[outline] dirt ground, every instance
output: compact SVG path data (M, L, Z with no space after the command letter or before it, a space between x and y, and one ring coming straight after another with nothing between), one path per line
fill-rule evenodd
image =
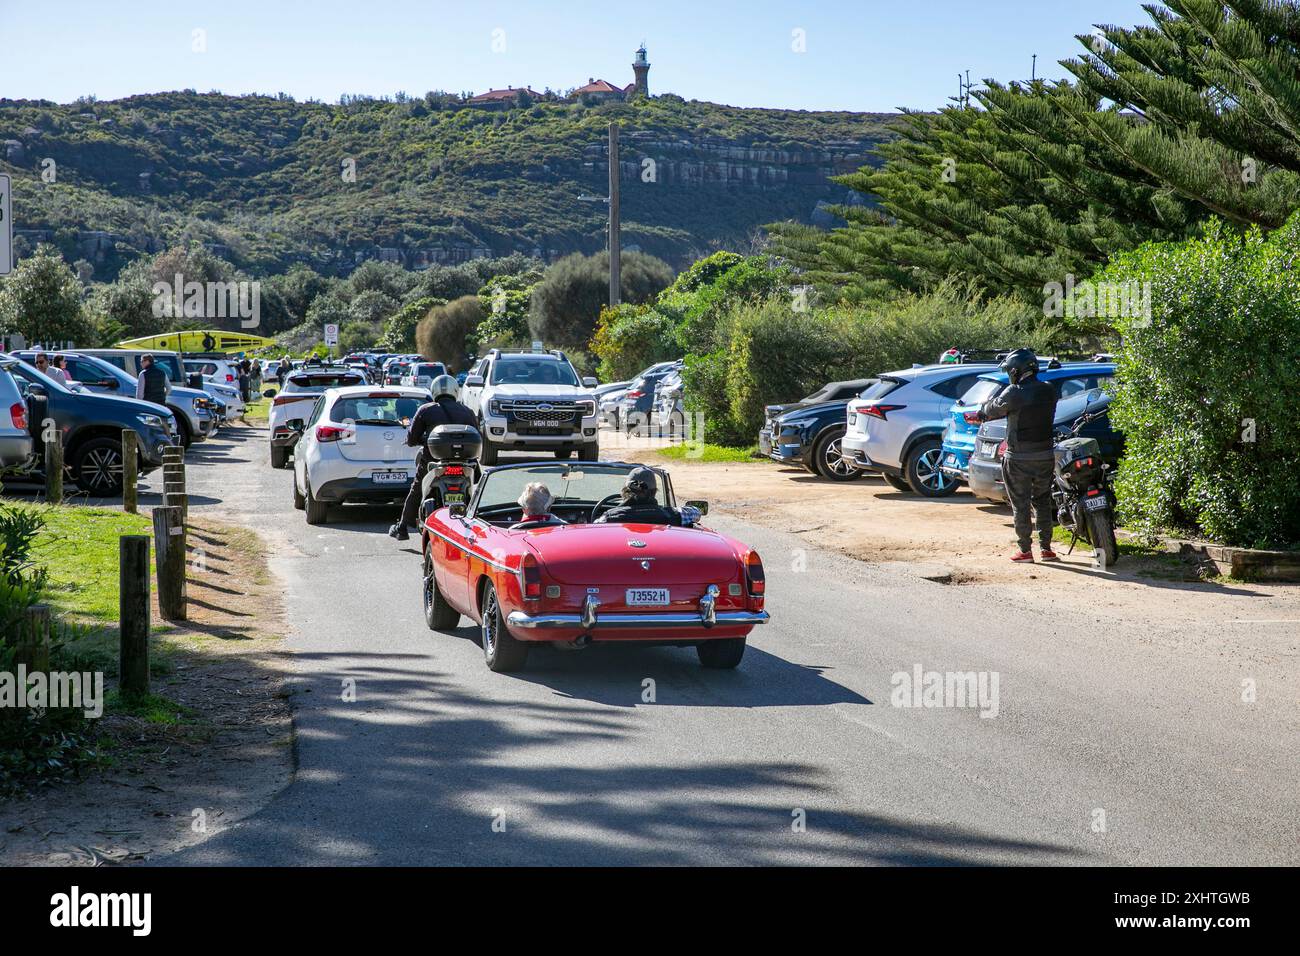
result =
M278 589L267 568L263 543L253 531L192 517L188 546L192 555L202 550L202 561L192 559L187 580L190 620L154 635L154 651L169 663L167 674L153 676L151 691L187 708L177 723L112 712L100 719L100 749L109 757L109 766L90 770L81 780L44 787L29 796L0 803L0 865L50 865L93 866L140 862L205 839L256 811L289 782L293 770L292 731L279 644L284 627ZM155 594L153 625L166 627L158 614Z
M807 538L811 547L829 547L866 562L958 586L997 589L1013 600L1037 603L1047 601L1129 621L1168 625L1215 622L1231 625L1295 623L1300 634L1300 586L1202 580L1197 568L1173 555L1142 557L1125 555L1109 573L1096 568L1087 545L1067 557L1065 545L1059 545L1060 564L1017 565L1008 559L1016 549L1010 509L975 497L963 489L947 499L925 499L895 490L877 476L836 483L772 461L714 463L664 458L655 449L660 443L638 439L620 440L613 432L601 435L603 451L669 467L678 499L703 498L710 502L711 514L728 515Z

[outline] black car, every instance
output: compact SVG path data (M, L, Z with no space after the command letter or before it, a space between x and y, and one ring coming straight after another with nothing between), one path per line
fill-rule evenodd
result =
M93 495L112 496L121 495L123 481L122 430L129 427L136 432L139 455L138 474L146 474L162 465L164 448L178 443L178 426L172 414L160 406L132 398L73 391L45 376L34 367L19 360L6 367L20 388L28 410L27 419L34 438L40 443L44 422L51 419L62 434L65 466L80 489ZM37 445L38 468L23 477L44 479L39 467L40 449Z
M1001 468L1006 436L1006 419L985 422L977 433L974 450L969 459L967 484L975 496L998 502L1006 501ZM1124 453L1124 435L1112 427L1107 414L1082 427L1079 436L1097 439L1100 446L1103 460L1114 468ZM1109 406L1112 397L1104 393L1097 399L1095 395L1089 403L1087 393L1059 401L1054 422L1057 431L1067 431L1083 413L1086 403L1089 412L1105 411Z
M616 427L627 428L636 428L648 426L651 422L653 407L659 382L674 371L680 371L685 365L679 360L658 363L648 368L633 379L621 397L618 404Z
M766 421L759 433L759 446L761 454L783 463L801 465L814 474L834 480L853 480L863 474L843 464L840 453L840 440L845 432L847 403L877 382L875 378L832 382L798 402L781 405L770 405L765 408Z

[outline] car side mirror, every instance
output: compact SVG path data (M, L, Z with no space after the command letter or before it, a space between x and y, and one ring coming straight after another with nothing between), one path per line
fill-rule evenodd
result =
M448 505L449 514L453 517L462 518L467 514L467 505L463 502L455 502Z
M300 433L305 429L305 422L302 418L288 420L285 425L292 431Z
M277 393L277 389L273 388L268 388L262 391L263 397L270 399L275 397Z
M120 388L120 384L116 378L108 378L100 381L96 383L98 386L106 388L110 390L116 390Z
M482 376L476 375L472 375L465 378L464 385L467 387L480 387L484 385L484 380Z
M702 516L707 515L709 510L709 503L705 500L689 500L685 502L685 507L692 507L698 510Z
M582 385L587 388L597 388L599 383L595 377L588 376L582 378Z
M48 393L44 385L34 383L30 383L27 388L27 391L31 394L44 397L47 397Z

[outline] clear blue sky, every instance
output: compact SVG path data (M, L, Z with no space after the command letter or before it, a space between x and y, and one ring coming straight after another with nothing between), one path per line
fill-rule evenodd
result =
M1028 79L1031 54L1038 53L1039 75L1063 76L1057 61L1080 51L1073 34L1091 32L1093 23L1128 25L1148 21L1137 0L830 0L812 3L766 0L621 0L546 2L391 2L387 0L206 0L111 0L46 2L0 0L0 96L68 101L90 93L102 99L184 88L230 93L281 92L333 102L343 93L420 94L433 89L479 92L509 85L564 90L596 77L630 83L632 54L643 39L649 50L651 90L742 106L890 111L900 107L935 109L956 93L956 73L969 69L971 78ZM191 49L194 30L206 31L206 53ZM806 53L792 50L794 30L805 31Z

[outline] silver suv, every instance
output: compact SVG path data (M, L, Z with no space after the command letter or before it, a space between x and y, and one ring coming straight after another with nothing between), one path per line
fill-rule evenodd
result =
M952 494L962 482L940 470L943 431L948 421L950 408L982 374L998 369L993 364L946 364L923 366L882 374L879 382L848 403L846 432L840 446L844 461L859 471L878 471L894 488L928 497L942 497Z
M28 410L18 385L7 369L17 363L12 359L0 356L0 471L25 464L32 454L34 444L27 418Z

